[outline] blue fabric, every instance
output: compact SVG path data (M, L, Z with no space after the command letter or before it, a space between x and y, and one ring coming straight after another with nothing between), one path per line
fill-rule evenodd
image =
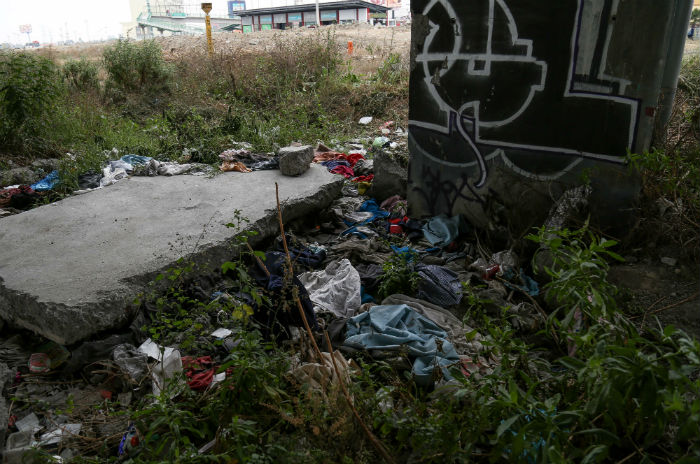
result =
M366 290L364 286L361 286L361 302L362 304L375 302L374 298L371 294L367 293L366 294Z
M123 161L134 166L146 165L150 162L152 158L150 157L132 154L128 154L121 157L121 161Z
M52 190L59 182L58 170L55 170L50 173L44 178L36 183L32 184L31 187L34 191L45 191Z
M441 266L420 264L415 268L420 278L417 295L419 299L422 299L442 307L448 307L454 305L459 304L462 298L462 285L457 274L449 269Z
M408 246L404 247L399 247L395 245L390 245L391 249L399 256L406 255L408 262L412 262L419 252L415 250Z
M459 357L451 343L446 332L431 320L423 316L407 305L381 305L372 307L369 311L349 319L346 325L346 338L344 345L355 349L401 351L406 350L409 356L415 359L412 370L416 383L422 386L430 386L433 381L434 366L439 365L445 378L452 379L446 367L459 361Z
M445 247L454 241L459 235L459 228L460 220L459 216L453 216L451 219L444 215L440 215L432 218L423 226L423 232L425 237L432 245L440 247Z
M325 166L329 171L339 166L342 166L351 167L349 162L345 161L336 160L333 160L329 161L321 162L321 165Z
M532 296L538 296L540 292L538 283L530 277L521 269L517 275L512 269L510 269L504 273L504 278L509 282L503 282L506 286L512 289L518 289Z
M363 212L368 212L373 213L373 217L369 219L362 222L361 224L366 224L372 222L377 219L382 218L386 218L390 216L390 212L382 210L374 199L371 199L364 202L358 210L358 211Z

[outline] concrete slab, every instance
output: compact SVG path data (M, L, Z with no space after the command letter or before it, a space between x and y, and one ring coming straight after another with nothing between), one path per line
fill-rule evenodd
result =
M222 262L231 256L230 240L235 232L224 224L232 222L236 210L251 221L248 227L259 231L262 237L277 233L275 190L275 182L279 183L285 221L306 215L325 207L340 194L343 178L327 173L325 168L315 165L300 177L284 177L277 171L261 171L250 173L225 173L212 178L192 176L162 177L133 177L106 188L64 200L0 220L0 317L62 344L71 344L104 330L115 327L128 321L127 306L153 277L183 256L190 256L198 262Z

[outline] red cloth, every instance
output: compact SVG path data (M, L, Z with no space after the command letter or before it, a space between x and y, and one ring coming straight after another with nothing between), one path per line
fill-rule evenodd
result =
M363 160L365 159L363 155L359 153L352 153L347 155L343 154L341 154L335 159L340 160L344 160L348 162L351 166L352 167L354 167L357 162L362 159Z
M316 151L313 161L314 163L318 163L326 161L330 161L338 159L339 156L346 156L342 153L331 151Z
M205 390L212 382L216 369L213 365L213 362L210 356L195 358L187 356L182 358L183 369L188 379L188 386L194 390Z
M404 234L403 227L409 219L407 216L401 218L389 219L389 233L394 234Z
M372 174L365 176L359 176L352 179L352 182L372 182L374 175Z
M21 185L15 188L9 189L0 189L0 207L11 205L12 199L13 196L22 194L27 195L31 195L35 193L33 189L28 185Z
M337 166L330 171L331 173L343 175L344 177L349 179L353 177L354 177L354 172L350 167L344 166Z

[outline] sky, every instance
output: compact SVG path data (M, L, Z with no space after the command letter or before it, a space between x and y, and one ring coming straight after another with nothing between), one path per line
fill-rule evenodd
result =
M122 31L121 22L128 22L130 18L129 4L128 0L0 0L0 42L23 43L27 42L27 35L19 33L19 25L31 24L33 31L30 35L32 41L37 40L42 43L55 42L66 40L96 40L119 35Z

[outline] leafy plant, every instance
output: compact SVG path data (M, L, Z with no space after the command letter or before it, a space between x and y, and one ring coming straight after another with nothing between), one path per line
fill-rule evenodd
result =
M560 331L567 332L580 329L584 319L588 323L610 319L617 311L615 296L617 289L606 280L609 265L605 257L620 261L624 259L610 249L617 245L616 241L596 237L586 226L576 231L567 230L549 230L543 226L537 233L528 235L528 239L540 244L540 248L533 257L533 267L537 268L538 258L543 257L552 264L544 265L544 270L551 280L545 287L547 300L557 306L548 318L548 326L555 325Z
M172 76L172 71L169 65L164 61L161 48L155 41L149 40L133 43L128 41L120 40L113 45L105 48L103 55L103 64L108 76L107 84L108 88L117 89L124 92L144 91L149 92L160 92L169 90Z
M45 131L51 124L52 118L63 90L57 68L52 62L44 58L30 54L20 53L0 53L0 147L16 147L24 143L23 139L36 136Z
M391 53L377 70L376 76L375 77L378 81L388 85L394 85L404 79L404 75L409 73L407 67L403 61L401 55L397 53Z
M410 295L415 293L418 287L419 279L418 273L414 270L414 262L418 256L412 250L405 253L396 253L382 265L383 270L378 291L378 294L381 300L392 294L399 293Z

